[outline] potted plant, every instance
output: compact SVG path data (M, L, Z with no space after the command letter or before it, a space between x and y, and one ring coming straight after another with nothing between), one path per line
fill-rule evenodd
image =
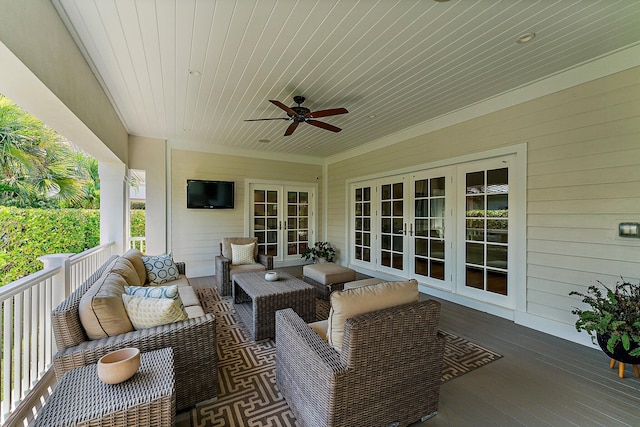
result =
M590 309L585 310L576 308L571 312L579 317L575 324L577 331L586 331L592 338L593 342L597 341L604 352L613 359L625 363L636 364L640 363L640 283L634 284L627 282L623 279L622 283L618 282L612 290L600 282L601 287L590 285L586 293L574 291L569 294L582 297L582 302L589 305Z
M332 262L335 257L335 249L327 242L315 242L313 246L309 246L302 252L301 257L307 260L312 260L315 262L323 262L322 260L328 262Z

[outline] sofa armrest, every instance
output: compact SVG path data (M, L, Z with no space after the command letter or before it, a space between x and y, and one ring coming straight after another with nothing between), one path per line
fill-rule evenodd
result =
M264 254L258 254L258 262L263 265L265 266L266 270L273 270L274 266L273 260L273 256Z
M96 363L105 354L118 349L129 347L139 348L142 353L168 347L173 348L175 361L176 395L177 410L191 407L199 402L216 397L218 393L216 343L216 321L212 313L207 315L175 323L134 331L116 336L84 342L76 346L60 350L54 357L53 366L58 380L66 372L72 369Z
M184 262L175 262L176 266L180 275L186 275L186 266Z

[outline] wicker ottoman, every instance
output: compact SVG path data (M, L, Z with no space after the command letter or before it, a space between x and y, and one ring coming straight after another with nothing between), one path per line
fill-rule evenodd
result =
M385 280L377 278L367 278L369 279L364 279L345 283L344 286L344 290L353 289L365 286L377 284L385 282Z
M356 272L349 268L332 263L320 263L316 264L311 264L303 266L303 275L304 281L314 286L317 291L317 297L328 300L331 293L336 290L342 290L345 282L355 281L356 277Z
M65 373L35 420L35 426L96 426L100 425L121 427L132 426L155 426L166 427L173 426L175 422L175 393L173 349L166 348L141 354L141 366L133 377L119 384L105 384L98 377L96 364L74 369Z

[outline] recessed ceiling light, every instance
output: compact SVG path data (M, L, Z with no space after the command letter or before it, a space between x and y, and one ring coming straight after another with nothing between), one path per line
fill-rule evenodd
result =
M183 128L183 131L185 132L189 132L192 130L189 128Z
M272 142L268 139L259 139L258 142L263 143L267 143Z
M451 0L449 0L433 0L436 2L447 2Z
M372 119L376 117L376 115L372 113L373 114L369 114L368 117L368 118Z
M190 75L196 77L200 76L201 74L201 72L195 69L190 69L189 72Z
M529 42L535 38L535 33L531 32L530 33L526 33L521 35L517 38L516 43L521 44L523 44Z

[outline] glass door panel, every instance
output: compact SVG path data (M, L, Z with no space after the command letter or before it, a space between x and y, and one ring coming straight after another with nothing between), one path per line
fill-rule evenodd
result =
M508 239L509 193L508 168L501 168L466 173L465 216L465 286L504 296L508 295L507 269L508 265Z
M303 191L287 190L287 217L285 225L287 240L286 244L287 248L287 256L296 258L300 258L301 253L307 248L309 240L309 222L310 208L309 210L310 194L308 191Z
M253 189L253 235L258 238L258 252L276 257L278 256L278 249L279 235L278 230L279 226L278 205L278 191L274 190Z
M352 189L352 207L353 211L352 218L353 223L351 228L352 236L352 260L353 264L370 265L374 260L374 251L372 246L374 241L372 237L373 229L372 190L372 186L360 186L356 184Z
M395 274L404 273L406 260L407 229L404 180L400 181L385 182L381 182L379 189L380 193L380 236L379 265L381 270L387 270Z
M444 176L434 177L414 177L413 184L413 197L414 209L412 222L410 226L409 234L413 236L413 274L441 281L445 281L445 201L446 193L445 188L446 180Z

